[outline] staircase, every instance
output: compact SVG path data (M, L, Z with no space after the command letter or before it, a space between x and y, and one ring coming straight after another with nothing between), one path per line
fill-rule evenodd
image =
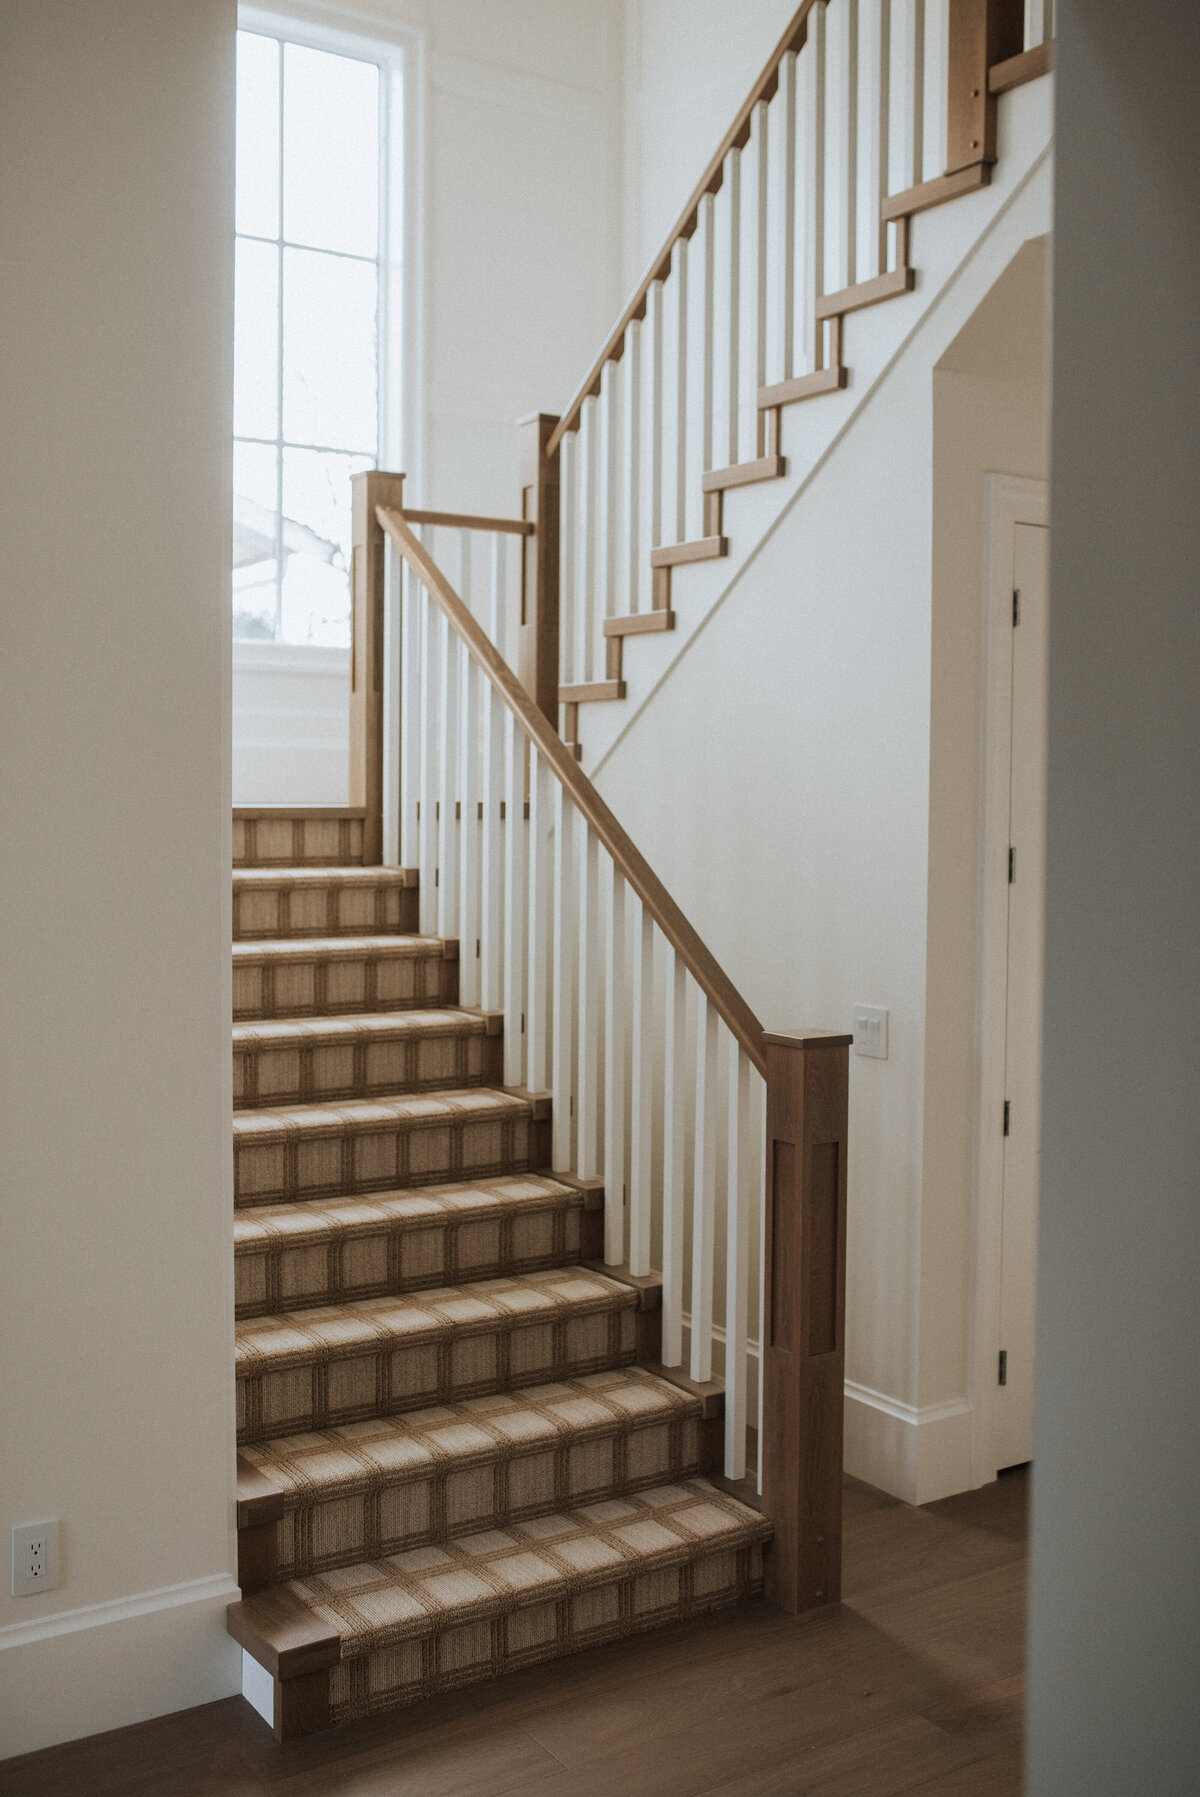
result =
M601 1187L551 1174L548 1098L503 1086L501 1017L458 1005L458 943L419 933L414 875L402 868L281 864L265 842L271 865L234 870L234 1119L239 1568L244 1597L229 1609L229 1630L271 1679L274 1729L285 1739L738 1601L761 1588L764 1517L700 1476L713 1462L713 1432L702 1396L648 1369L661 1358L660 1282L602 1272ZM276 819L272 831L304 853L303 831L322 820Z
M750 554L771 524L766 498L817 465L844 418L846 319L914 293L913 218L992 185L999 95L1045 75L1051 54L1041 0L950 0L946 7L806 0L565 415L524 421L521 518L500 519L411 508L399 473L355 475L350 808L239 814L235 823L234 1037L240 1584L228 1627L261 1671L262 1707L286 1739L763 1593L792 1612L838 1600L840 1588L848 1035L765 1029L583 771L580 715L619 709L629 660L670 654L681 590L710 564ZM439 559L444 533L456 540L457 591ZM873 379L896 346L879 338Z

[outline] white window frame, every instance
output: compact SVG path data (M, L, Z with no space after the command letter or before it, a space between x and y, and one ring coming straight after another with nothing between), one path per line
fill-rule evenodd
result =
M379 202L378 427L378 466L398 471L423 464L424 406L420 388L423 359L420 352L424 329L422 268L425 33L413 28L376 21L337 6L303 3L273 5L238 6L237 28L242 30L377 64L380 69L380 109L387 108L386 154L381 157ZM234 639L235 666L242 647L254 650L256 660L274 648L292 659L299 653L331 653L317 645ZM333 652L344 656L349 666L349 648Z

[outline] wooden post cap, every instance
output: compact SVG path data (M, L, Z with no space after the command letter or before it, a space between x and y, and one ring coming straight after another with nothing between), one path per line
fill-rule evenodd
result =
M784 1031L764 1031L763 1040L768 1045L801 1049L849 1046L854 1042L853 1034L809 1029L795 1029Z

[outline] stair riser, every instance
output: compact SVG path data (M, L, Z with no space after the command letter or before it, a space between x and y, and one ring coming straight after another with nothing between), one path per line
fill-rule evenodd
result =
M579 1201L538 1207L526 1205L515 1215L512 1206L489 1215L476 1215L428 1228L378 1228L302 1245L252 1247L238 1253L235 1262L236 1315L246 1318L439 1287L465 1280L512 1276L598 1257L602 1250L602 1217L599 1212L585 1213Z
M419 934L419 903L417 889L388 882L377 885L339 884L332 880L326 885L240 887L235 880L233 899L233 940L271 940L370 935L388 933Z
M246 1368L237 1379L238 1440L245 1443L324 1429L633 1363L636 1352L636 1325L632 1299L552 1318L540 1315L507 1319L505 1324L476 1328L439 1324L399 1340L391 1339L341 1355L318 1350L283 1367Z
M380 1038L302 1046L253 1045L233 1051L234 1106L241 1109L359 1099L380 1095L499 1083L502 1078L502 1038L478 1033L435 1036Z
M242 1141L235 1135L234 1158L235 1206L246 1206L359 1194L522 1172L529 1169L532 1126L527 1112L423 1121L389 1120L377 1127L330 1126L274 1141Z
M233 1015L235 1021L290 1017L316 1017L453 1005L458 1003L458 964L437 951L422 955L364 954L331 960L319 958L235 958L233 974Z
M235 815L233 821L233 868L265 866L276 867L320 866L341 867L363 864L364 826L362 817L287 815L276 816Z
M291 1500L283 1521L275 1527L275 1578L288 1579L416 1548L445 1538L488 1530L571 1505L591 1503L697 1474L699 1420L685 1415L619 1431L615 1429L520 1447L509 1459L456 1457L418 1478L400 1479L380 1490L349 1492L317 1503Z
M571 1593L558 1601L535 1603L498 1615L429 1632L333 1666L329 1672L330 1721L335 1725L398 1707L432 1695L461 1688L535 1664L730 1606L762 1590L762 1548L754 1544L698 1555L682 1565L661 1567Z

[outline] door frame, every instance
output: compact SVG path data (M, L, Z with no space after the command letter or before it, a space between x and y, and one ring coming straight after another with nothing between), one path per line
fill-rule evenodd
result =
M1005 1085L1008 909L1007 882L1011 748L1014 529L1019 524L1049 527L1049 489L1046 480L989 473L986 477L979 860L973 1221L974 1249L971 1358L973 1421L971 1452L972 1486L986 1484L996 1477L994 1430L1000 1326L1004 1156L1002 1125Z

